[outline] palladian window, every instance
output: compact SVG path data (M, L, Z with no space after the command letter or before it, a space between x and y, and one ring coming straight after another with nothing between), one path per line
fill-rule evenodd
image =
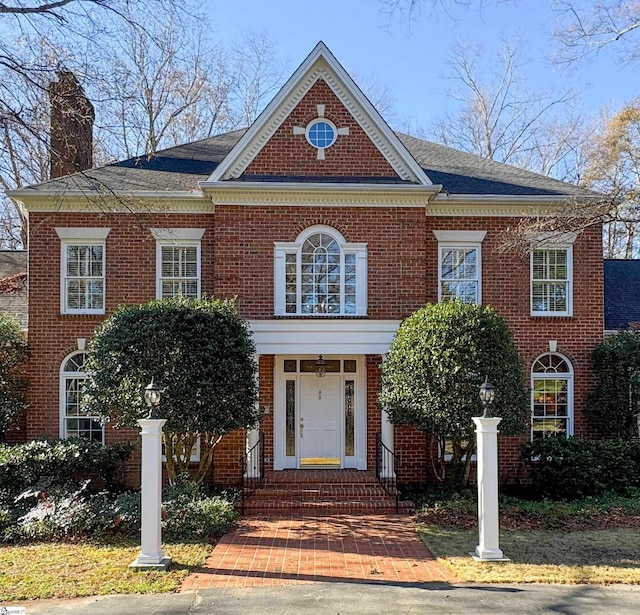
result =
M346 243L342 235L335 230L327 227L313 227L303 232L296 243L287 243L279 242L275 244L276 271L275 290L275 313L280 315L329 316L353 316L366 314L366 244L354 244Z
M532 441L552 436L570 436L573 432L573 373L571 365L565 357L555 353L546 353L534 361L532 368L531 383L532 405Z
M81 405L82 385L86 377L84 366L87 356L85 352L76 352L67 357L61 366L60 379L60 437L64 439L74 437L78 437L104 443L104 427L100 417L88 415Z

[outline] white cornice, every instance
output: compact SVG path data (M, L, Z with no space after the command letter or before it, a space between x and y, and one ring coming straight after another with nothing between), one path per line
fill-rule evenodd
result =
M535 215L558 215L558 208L564 208L576 197L558 195L548 196L526 195L457 195L453 196L440 194L427 206L427 215L438 217L465 217L470 216L493 217L529 217Z
M324 80L362 128L392 167L401 178L426 186L432 183L420 166L344 69L324 44L320 42L298 68L222 162L217 166L207 182L229 179L237 179L244 171L315 83L320 79Z
M401 322L397 320L335 319L301 319L253 320L249 321L258 354L309 354L313 355L348 354L386 354Z
M212 203L202 192L180 191L173 192L133 191L118 193L100 194L93 192L66 192L25 189L7 191L8 196L22 204L28 212L83 212L152 214L157 213L207 213L212 211Z
M419 186L411 184L394 184L390 185L374 184L283 183L279 182L266 183L256 182L223 182L202 182L201 187L216 205L290 205L311 206L315 205L344 206L424 207L440 191L441 185Z

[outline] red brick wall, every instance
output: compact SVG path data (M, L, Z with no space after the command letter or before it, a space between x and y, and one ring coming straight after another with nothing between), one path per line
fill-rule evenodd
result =
M396 173L355 120L324 81L319 80L299 103L246 169L244 175L343 176L362 177L366 176L385 177L398 177ZM304 135L293 135L293 127L305 128L309 122L318 117L317 104L325 104L325 118L334 123L337 128L349 127L349 135L339 135L335 143L325 150L325 160L317 160L318 150L309 144Z
M529 314L529 260L498 251L502 230L517 220L505 218L428 218L420 208L247 207L216 206L214 214L144 216L104 215L76 213L30 214L30 275L29 336L32 353L29 368L31 378L29 419L25 437L58 436L59 424L59 368L64 357L76 349L76 338L89 338L103 316L60 315L60 242L53 227L102 226L112 228L106 243L107 281L107 314L120 304L145 302L155 297L155 241L148 231L149 227L206 228L202 243L202 293L224 297L237 296L242 317L260 319L273 318L273 241L293 241L302 230L313 224L327 224L339 230L349 242L367 242L369 319L402 319L427 302L437 302L437 242L432 230L488 230L482 249L483 303L493 305L507 320L514 335L528 373L534 358L548 350L548 340L558 340L558 350L571 360L575 371L575 434L586 435L586 425L580 410L592 381L588 368L590 348L602 338L603 322L602 264L599 229L590 229L579 238L574 247L574 315L570 318L532 318ZM396 448L402 451L408 479L423 480L429 473L424 437L408 428L397 429ZM244 433L227 435L215 453L215 480L230 485L240 480L237 459L243 449ZM367 357L369 435L368 456L370 467L374 467L373 438L381 425L376 401L379 357ZM270 409L261 426L268 436L273 427L273 357L260 358L261 405ZM501 439L501 476L517 472L515 440ZM108 429L107 441L138 436L136 431L115 433ZM267 457L273 458L273 438L267 440Z

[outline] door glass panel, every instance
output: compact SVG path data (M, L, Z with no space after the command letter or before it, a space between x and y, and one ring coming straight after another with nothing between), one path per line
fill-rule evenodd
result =
M286 417L286 432L285 436L286 444L286 456L295 456L296 452L295 449L295 386L296 384L295 380L286 380Z
M355 456L354 433L354 380L346 380L345 383L345 456Z

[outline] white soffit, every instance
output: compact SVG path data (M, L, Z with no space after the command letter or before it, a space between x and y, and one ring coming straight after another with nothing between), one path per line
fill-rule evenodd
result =
M386 354L402 321L397 320L319 319L301 319L286 320L253 320L249 322L258 354L272 355L287 354L297 355L302 354Z
M319 42L239 141L206 181L200 183L201 189L212 188L219 182L239 177L311 88L319 79L323 79L402 179L426 186L432 185L431 180L344 69L323 42Z

